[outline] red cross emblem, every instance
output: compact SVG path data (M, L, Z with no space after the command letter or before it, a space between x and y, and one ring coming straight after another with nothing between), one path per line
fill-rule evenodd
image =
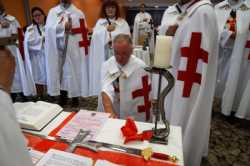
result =
M201 74L196 72L198 62L200 59L203 60L204 63L208 63L208 52L207 52L201 48L201 44L202 34L200 33L194 32L191 37L190 44L190 46L181 48L181 56L187 58L187 67L186 71L178 71L178 77L177 79L184 82L183 97L190 97L192 87L194 83L201 84L201 80L202 76Z
M246 44L246 48L249 48L250 50L250 40L248 40ZM250 54L249 52L248 58L250 61Z
M147 122L150 118L151 101L150 101L149 97L151 89L151 84L149 84L149 77L150 76L146 75L142 77L142 85L143 85L142 89L139 89L132 92L132 98L134 99L140 97L144 97L144 105L142 105L138 106L138 112L140 113L145 112L146 116L146 120Z
M84 19L80 19L79 21L80 23L80 27L78 28L74 28L71 30L72 34L81 34L82 36L82 38L83 40L79 42L79 47L84 47L85 49L85 55L88 55L88 48L90 44L90 41L88 39L88 29L86 28Z
M21 28L19 28L17 29L18 33L18 36L19 50L23 60L24 60L24 56L25 58L24 53L24 36L23 32Z

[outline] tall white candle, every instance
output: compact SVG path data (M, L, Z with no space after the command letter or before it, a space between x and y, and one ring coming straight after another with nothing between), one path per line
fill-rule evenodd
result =
M162 68L166 68L170 66L171 53L172 45L172 37L170 36L157 36L156 39L155 53L154 58L154 67Z

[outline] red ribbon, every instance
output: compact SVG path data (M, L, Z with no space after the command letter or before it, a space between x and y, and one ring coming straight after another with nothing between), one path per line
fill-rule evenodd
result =
M137 127L133 119L132 118L128 118L126 121L125 126L122 127L121 130L122 133L125 138L124 143L125 144L129 143L127 142L136 141L140 141L149 140L151 139L153 135L152 131L145 131L139 134L137 134L138 132Z

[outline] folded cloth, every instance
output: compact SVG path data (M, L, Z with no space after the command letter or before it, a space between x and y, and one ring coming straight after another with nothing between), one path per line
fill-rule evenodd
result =
M127 142L135 141L139 141L150 140L152 138L153 134L153 132L151 131L145 131L139 134L137 134L138 132L137 127L133 119L129 117L126 121L125 126L122 127L121 130L122 133L125 138L124 143L125 144L129 143Z

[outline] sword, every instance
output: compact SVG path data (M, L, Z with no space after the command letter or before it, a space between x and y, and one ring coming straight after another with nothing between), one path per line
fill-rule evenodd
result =
M62 83L63 73L63 68L66 61L67 51L68 47L68 43L69 39L70 31L66 31L65 34L65 45L63 49L62 57L61 72L61 76L60 79ZM72 23L72 17L71 19L70 15L68 15L68 20L71 25Z
M43 139L49 140L55 142L60 142L64 143L69 144L69 147L65 150L68 152L69 152L73 153L76 148L85 148L94 152L98 152L99 148L103 147L117 151L142 157L146 160L153 158L168 161L175 163L179 160L178 159L176 156L171 156L167 154L153 152L152 148L147 148L142 150L133 148L129 148L117 145L101 142L91 140L87 141L83 141L90 133L90 131L85 131L81 129L78 134L73 141L70 141L65 139L48 136L46 136L39 134L32 134L26 131L22 131L25 133L32 135L37 136Z
M176 156L171 156L167 154L153 152L152 148L149 148L151 147L142 150L133 148L129 148L117 145L115 145L107 143L101 142L91 140L87 142L98 148L103 147L117 151L118 151L130 154L135 155L142 157L146 160L148 160L152 158L168 161L175 163L179 160L178 159Z

